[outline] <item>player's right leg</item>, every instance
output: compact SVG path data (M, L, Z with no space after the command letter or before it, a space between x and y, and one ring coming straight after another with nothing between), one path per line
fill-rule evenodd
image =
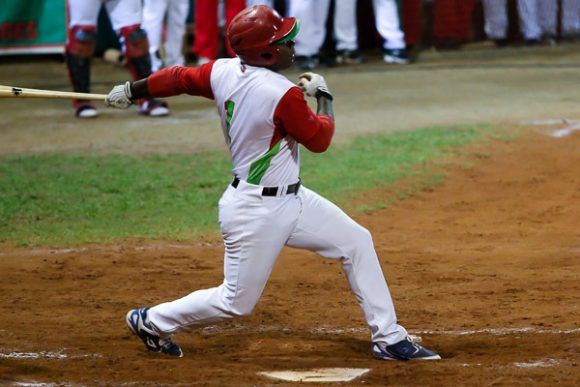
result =
M229 186L219 202L219 221L225 244L224 267L224 280L222 284L213 288L196 291L180 299L155 306L148 310L148 321L154 332L161 338L165 340L169 339L173 334L220 321L250 314L261 296L274 264L290 233L295 227L299 210L299 202L295 194L282 197L262 197L262 187L250 185L241 181L237 187Z
M101 4L101 0L68 0L68 15L69 15L65 58L69 74L69 78L75 92L90 93L90 77L91 59L94 53L96 45L96 29L98 14ZM87 118L96 117L98 113L94 106L88 101L84 100L76 100L72 102L78 118Z
M189 11L189 0L171 0L167 12L167 35L165 44L166 64L165 62L166 67L177 66L175 65L182 66L185 64L185 59L183 53L183 43L186 27L186 21Z
M326 24L330 2L329 0L319 0L315 1L305 0L290 0L288 14L292 17L296 17L300 22L300 32L295 40L295 49L296 55L295 62L297 67L302 70L312 70L318 66L320 50L324 42L324 38L326 34Z
M397 319L390 293L374 248L371 234L332 203L309 189L302 187L298 193L302 206L301 213L296 227L287 242L288 246L306 249L316 252L327 258L340 259L351 288L363 311L372 335L373 347L373 354L381 359L398 360L425 360L440 359L439 355L409 340L406 329L397 324Z

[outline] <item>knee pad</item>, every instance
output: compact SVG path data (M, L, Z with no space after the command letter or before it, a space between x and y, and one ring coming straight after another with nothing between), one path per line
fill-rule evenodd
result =
M89 58L93 56L96 46L96 27L90 26L73 26L68 32L67 52L72 55L82 58Z
M149 45L146 32L137 25L125 27L120 30L121 39L125 47L125 54L127 58L141 57L149 54Z

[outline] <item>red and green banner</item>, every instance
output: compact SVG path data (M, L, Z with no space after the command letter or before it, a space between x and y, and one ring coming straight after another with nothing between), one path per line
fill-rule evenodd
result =
M63 53L66 40L66 15L65 0L0 0L0 55L36 53Z

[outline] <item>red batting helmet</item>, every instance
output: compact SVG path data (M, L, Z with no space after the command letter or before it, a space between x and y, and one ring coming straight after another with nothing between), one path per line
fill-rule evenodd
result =
M231 48L241 59L245 63L249 65L260 66L269 66L277 62L279 54L279 48L277 45L294 39L298 32L299 28L299 24L295 18L282 18L276 11L269 7L262 5L257 5L246 9L237 14L231 22L227 30L227 37Z

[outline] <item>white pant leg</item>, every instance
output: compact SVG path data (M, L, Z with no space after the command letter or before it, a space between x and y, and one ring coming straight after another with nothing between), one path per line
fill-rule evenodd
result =
M256 5L266 5L272 8L273 8L274 4L274 0L247 0L246 5L247 3L247 7L250 7Z
M548 36L554 38L557 36L558 14L558 6L557 1L553 0L538 0L538 19L542 32L544 36Z
M373 0L373 4L375 15L375 22L377 30L384 40L383 47L385 49L401 49L406 47L404 39L404 34L400 27L400 24L397 5L395 0Z
M98 17L99 11L102 5L102 0L68 0L69 16L69 28L79 25L84 26L97 26Z
M562 5L562 32L564 36L572 36L580 34L580 0L563 0Z
M507 38L508 23L507 4L507 0L482 0L485 20L484 27L485 32L488 38L494 40Z
M113 28L117 33L124 27L135 25L140 25L142 21L142 5L141 0L105 0L105 5Z
M166 66L169 67L179 65L184 65L185 61L183 54L183 43L186 26L186 22L189 10L189 0L170 0L170 1L167 13L167 35L165 44L166 62Z
M302 210L296 228L287 242L287 246L306 249L316 252L327 258L340 259L351 288L363 311L371 332L373 342L385 342L389 344L393 344L405 338L407 333L403 327L397 324L396 316L390 293L374 248L370 233L345 214L342 210L332 203L309 189L302 187L297 195L302 203Z
M336 40L336 48L338 51L345 50L358 50L358 40L357 17L356 8L357 0L341 0L335 2L334 27L334 36Z
M280 197L261 197L261 189L241 181L236 189L230 185L219 201L219 219L225 245L224 270L225 279L221 285L214 288L196 291L178 300L158 305L150 309L149 316L150 320L160 334L167 335L187 330L188 327L208 324L238 316L248 315L259 300L277 257L297 222L300 206L299 198L293 194Z
M542 35L542 32L539 21L539 9L537 0L519 0L517 2L522 34L526 40L536 39L540 39Z
M149 51L151 59L151 66L153 72L157 71L163 67L163 62L160 53L162 42L163 23L168 6L169 0L144 0L143 7L143 19L142 28L146 31L149 42Z
M312 56L318 54L324 42L326 31L326 24L330 2L330 0L290 0L289 16L295 17L300 20L300 31L295 40L296 43L295 48L296 55L301 56Z

